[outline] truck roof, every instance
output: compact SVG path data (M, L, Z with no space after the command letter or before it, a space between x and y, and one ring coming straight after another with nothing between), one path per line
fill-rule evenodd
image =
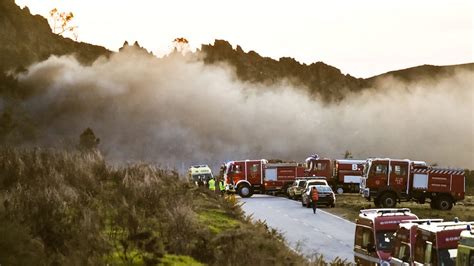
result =
M377 230L390 230L395 231L398 227L401 222L405 222L409 220L418 220L418 218L415 214L411 213L410 209L406 208L398 209L392 209L387 208L383 209L371 209L361 210L359 216L357 223L364 224L372 226Z
M436 223L428 225L426 224L418 226L418 230L421 231L421 237L427 237L433 239L435 241L437 248L456 248L462 231L468 227L474 225L474 222L443 222L441 223Z
M470 246L470 247L474 247L474 231L471 227L471 229L465 230L461 232L460 237L459 243L463 245Z
M361 160L345 159L339 159L335 160L339 163L350 164L361 164L366 163L366 160Z
M268 163L268 160L264 159L257 159L251 160L248 159L244 160L239 160L229 161L225 164L237 163L244 162L261 162Z
M412 220L402 221L399 225L400 228L404 228L409 229L413 226L415 225L428 224L433 222L438 223L443 222L443 219L419 219L415 220Z
M208 165L194 165L189 168L189 173L190 171L191 175L204 174L212 174L212 171Z
M423 174L432 173L439 174L458 175L464 175L465 172L464 169L445 168L441 168L437 167L436 168L432 167L434 168L418 169L414 169L414 173Z
M387 161L389 160L393 162L410 162L416 165L421 166L427 166L426 162L424 161L413 161L409 159L402 159L384 158L369 158L371 159L367 159L367 161Z
M444 222L428 224L423 224L418 227L421 229L430 232L435 233L443 231L452 230L466 229L468 225L473 226L474 226L474 222L462 222L451 221L447 222Z
M297 163L267 163L266 166L267 168L278 167L296 167L301 165Z
M190 167L192 168L198 168L205 167L209 168L209 166L204 164L205 165L194 165Z

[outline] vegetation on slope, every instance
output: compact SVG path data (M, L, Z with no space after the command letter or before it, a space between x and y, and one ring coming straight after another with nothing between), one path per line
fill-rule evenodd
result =
M305 264L305 260L287 248L280 234L274 230L269 230L264 223L252 223L244 216L236 201L227 200L204 189L200 189L180 180L176 173L162 170L146 164L136 164L121 168L108 166L99 152L62 151L39 149L16 149L4 147L0 149L0 224L0 264L5 265L69 265L104 264L115 265L196 264L203 263L213 265L272 265Z

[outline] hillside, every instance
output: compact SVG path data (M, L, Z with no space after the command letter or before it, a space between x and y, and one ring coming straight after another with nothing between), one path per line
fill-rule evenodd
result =
M261 56L255 51L244 52L238 44L234 50L230 43L224 40L217 40L212 44L205 44L195 53L203 53L202 57L207 64L214 64L224 62L233 67L238 78L244 81L259 83L270 84L284 80L309 91L313 96L319 96L327 101L338 100L342 99L347 91L360 91L375 84L375 81L388 76L392 76L405 81L410 81L450 75L454 73L456 69L474 69L474 63L469 64L449 66L436 66L426 65L393 71L366 79L356 78L348 74L344 76L338 68L319 62L308 64L303 64L290 57L283 57L278 60ZM108 55L112 52L103 47L75 41L52 33L46 19L38 15L33 16L27 7L22 9L15 4L14 0L1 0L0 5L0 73L8 70L21 69L33 63L47 59L51 55L57 55L74 54L83 63L90 63L102 55Z
M57 35L52 32L46 19L40 15L33 16L27 7L22 9L17 6L13 0L0 0L0 71L23 68L33 63L47 59L51 55L56 55L75 54L78 59L84 63L88 63L92 62L101 55L107 55L111 52L103 47L80 42L76 42L68 38Z
M411 82L422 79L426 80L432 78L443 78L448 77L454 75L458 71L474 71L474 63L469 63L465 64L443 66L425 65L413 67L405 69L392 71L382 74L366 79L367 84L371 85L378 80L388 77L392 77L405 82Z
M271 58L261 56L255 51L244 52L241 47L237 45L236 49L232 48L231 44L224 40L216 40L213 45L202 45L201 51L205 53L205 62L210 64L218 62L226 62L235 68L236 74L241 80L253 82L258 82L270 84L285 79L290 81L295 84L308 89L311 94L318 94L327 99L339 99L343 97L345 90L356 91L361 90L366 84L364 80L355 78L350 75L345 75L337 68L326 64L322 62L313 63L309 65L303 64L290 57L282 57L278 61Z
M0 265L203 265L305 265L305 259L286 247L280 234L262 222L254 223L244 216L236 200L222 197L206 189L194 187L189 183L180 180L175 172L165 171L143 163L120 168L110 167L97 151L82 152L33 149L15 149L0 147L0 236Z

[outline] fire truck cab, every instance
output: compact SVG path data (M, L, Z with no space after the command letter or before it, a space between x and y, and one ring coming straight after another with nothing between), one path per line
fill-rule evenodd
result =
M419 218L407 208L401 209L373 209L361 210L358 219L356 219L356 226L354 248L354 260L357 265L373 265L375 264L388 265L390 257L391 256L393 235L398 228L400 223L412 220L416 220Z
M416 234L416 239L414 243L414 252L413 265L444 265L448 266L450 265L454 266L456 261L458 243L460 239L461 232L466 229L468 225L472 226L474 222L463 222L455 221L453 222L445 222L419 225Z
M465 231L461 232L460 238L457 251L457 265L474 265L474 231L471 226L468 226Z
M414 200L419 203L425 203L426 198L430 200L431 207L435 209L448 210L458 201L464 199L465 185L464 170L458 169L435 168L426 166L426 162L394 159L389 159L368 159L364 171L361 184L361 192L367 200L373 199L376 206L381 206L387 208L392 208L396 206L397 202Z
M418 225L434 223L439 222L443 222L443 219L421 219L417 220L404 221L399 224L399 228L394 235L392 252L392 256L390 260L390 265L401 265L406 266L413 265L414 247L413 243L415 242Z

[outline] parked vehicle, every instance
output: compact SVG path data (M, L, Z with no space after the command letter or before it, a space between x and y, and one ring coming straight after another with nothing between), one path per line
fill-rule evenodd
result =
M388 265L391 256L393 235L398 228L400 223L411 220L417 220L418 218L415 214L411 213L410 209L405 208L401 209L373 209L361 210L358 219L356 219L356 224L354 248L354 260L357 265L373 265L375 264Z
M189 168L188 173L189 178L198 186L203 186L207 184L209 180L213 177L212 171L208 165L194 165Z
M465 265L474 265L474 231L470 225L469 225L466 230L461 232L461 233L457 250L457 256L456 263L458 266Z
M264 159L260 160L250 160L232 161L225 164L224 175L226 186L228 190L234 190L242 197L250 197L255 193L278 192L286 192L288 187L292 184L297 177L304 176L305 167L300 164L294 163L269 163Z
M329 185L321 183L322 184L314 185L309 185L305 190L301 196L302 206L306 206L308 208L312 207L311 206L310 201L311 195L310 197L310 192L313 187L317 187L316 188L318 192L318 198L319 198L317 202L318 205L324 205L330 207L335 207L336 200L335 193L334 193ZM312 183L315 184L311 180L310 184Z
M333 160L325 158L310 157L306 160L307 164L306 172L308 177L316 177L325 178L329 184L338 194L342 194L344 192L359 192L361 179L363 172L363 168L366 162L365 160L353 160L339 159Z
M306 186L306 183L311 180L317 180L321 178L302 178L294 181L292 185L288 187L287 192L288 197L291 199L297 199L301 198L302 193Z
M472 226L474 222L463 222L455 221L453 222L445 222L419 225L417 229L416 238L414 245L414 252L413 265L439 265L454 266L456 261L458 243L460 239L461 232L466 229L468 225Z
M364 197L368 200L373 200L377 207L381 206L387 208L391 208L395 207L398 201L415 201L422 204L428 199L433 209L447 210L451 209L456 202L464 199L465 187L465 181L464 170L458 169L450 169L431 167L427 167L424 162L406 160L390 159L368 159L364 171L361 186L361 191Z
M414 244L415 242L418 225L423 224L428 224L440 222L444 221L441 219L421 219L417 220L403 221L398 225L400 226L394 235L392 252L391 253L390 265L413 265L414 249Z

